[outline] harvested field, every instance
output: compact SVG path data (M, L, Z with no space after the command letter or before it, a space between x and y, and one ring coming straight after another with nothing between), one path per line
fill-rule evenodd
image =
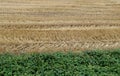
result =
M68 51L72 50L77 51L81 50L98 49L107 49L120 48L120 1L118 0L99 0L101 1L95 0L44 0L0 0L0 51L3 52L15 52L19 53L23 52L32 52L57 51L55 50L61 51L59 50Z

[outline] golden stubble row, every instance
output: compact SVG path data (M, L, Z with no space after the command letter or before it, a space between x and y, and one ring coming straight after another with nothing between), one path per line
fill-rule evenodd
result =
M38 43L42 41L49 41L47 42L52 41L80 41L85 42L89 41L87 42L92 41L119 41L120 39L120 28L109 28L105 29L103 28L101 29L71 29L73 30L67 29L62 29L56 30L58 29L50 30L32 30L34 29L28 30L15 30L17 29L9 30L8 29L4 30L1 29L0 32L0 42L12 42L15 43L13 42L17 43L15 42L25 43L29 43L31 42L36 43L36 42Z
M116 1L108 0L100 0L102 1L94 0L75 0L59 0L61 1L55 0L25 0L27 1L21 0L0 0L0 21L1 23L10 22L25 22L23 23L30 22L35 22L33 23L48 21L63 21L63 23L67 21L71 21L71 22L75 20L76 21L86 21L87 23L87 20L91 22L94 22L94 20L100 20L101 22L105 20L105 21L109 22L113 22L120 21L120 17L119 19L120 14L119 5Z

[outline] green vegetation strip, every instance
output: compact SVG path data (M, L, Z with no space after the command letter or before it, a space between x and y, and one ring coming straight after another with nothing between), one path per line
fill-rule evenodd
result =
M4 54L0 54L0 76L119 76L120 74L120 50L106 51L101 51L97 50L99 51L89 51L78 53L59 53L61 52L53 53L41 53L23 54L18 55L12 54L7 54L9 53Z

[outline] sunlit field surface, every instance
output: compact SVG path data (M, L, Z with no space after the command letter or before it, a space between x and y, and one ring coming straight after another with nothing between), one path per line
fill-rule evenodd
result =
M120 48L120 0L0 0L0 76L120 76L120 50L117 48ZM116 48L118 50L112 50Z
M16 53L33 52L40 52L61 51L66 51L73 50L75 51L97 49L109 49L120 48L120 1L118 0L0 0L0 52L12 52Z
M89 51L78 53L68 52L70 53L59 53L61 52L53 53L45 53L39 54L41 53L23 54L18 54L20 55L12 54L7 54L9 53L4 54L0 54L0 76L119 76L120 74L120 51L119 49L117 50L103 50Z

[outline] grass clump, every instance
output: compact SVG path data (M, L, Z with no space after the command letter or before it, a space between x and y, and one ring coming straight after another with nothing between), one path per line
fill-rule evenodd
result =
M25 54L16 55L12 54L0 54L0 76L119 76L120 74L120 50L115 50L111 51L88 51L80 53L45 53L39 54L41 53Z

